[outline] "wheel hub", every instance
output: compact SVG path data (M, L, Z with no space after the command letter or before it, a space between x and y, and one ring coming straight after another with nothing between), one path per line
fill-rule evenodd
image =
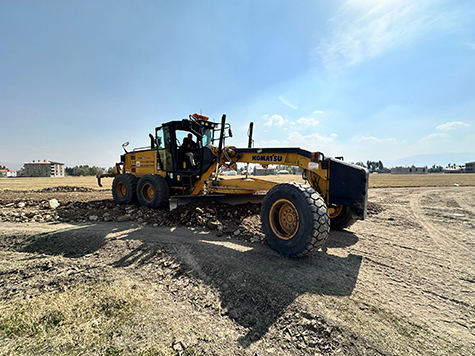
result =
M125 184L121 182L120 181L117 185L116 190L117 193L120 198L124 198L126 196L127 192L127 188Z
M274 203L271 209L269 214L271 227L275 234L281 239L285 240L289 240L293 238L298 231L299 223L299 216L297 210L293 204L289 201L285 199L280 199Z
M153 200L153 199L155 195L155 190L151 184L145 184L143 187L143 194L144 192L143 197L149 201Z
M334 218L338 216L342 212L343 208L343 206L338 204L339 205L333 205L329 207L328 206L328 210L330 217L330 218Z

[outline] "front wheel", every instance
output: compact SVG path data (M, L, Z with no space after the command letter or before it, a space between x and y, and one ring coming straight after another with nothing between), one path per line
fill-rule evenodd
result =
M168 184L164 178L159 175L149 174L142 177L139 181L137 187L137 196L139 201L141 205L154 209L163 208L167 206L169 202L170 194Z
M308 254L322 247L328 237L330 228L330 221L327 207L322 197L312 188L303 184L297 183L286 183L277 185L270 189L263 201L261 211L261 220L266 239L271 247L282 254L291 257L300 257Z
M331 223L330 224L332 230L342 230L354 224L358 219L354 217L354 215L350 207L341 205L334 205L329 208L330 218Z

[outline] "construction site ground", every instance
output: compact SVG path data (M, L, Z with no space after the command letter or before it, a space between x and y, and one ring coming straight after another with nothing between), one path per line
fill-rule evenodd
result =
M369 217L344 231L332 231L325 250L301 259L284 258L266 244L261 229L258 204L230 205L211 203L182 206L171 212L114 204L109 190L59 186L35 190L0 190L0 355L410 355L472 355L475 348L475 191L474 186L378 188L369 189Z

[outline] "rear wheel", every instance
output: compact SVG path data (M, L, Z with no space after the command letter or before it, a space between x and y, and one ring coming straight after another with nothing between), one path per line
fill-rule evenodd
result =
M330 222L326 204L320 195L312 188L303 184L297 183L285 183L274 186L269 191L264 199L261 210L261 219L264 232L269 245L274 249L284 255L292 257L300 257L306 255L323 246L328 236L330 228Z
M112 186L112 192L114 200L117 204L124 205L132 204L136 203L137 199L136 192L138 178L131 174L127 173L125 174L120 174L115 177Z
M331 229L336 230L342 230L354 224L358 219L354 218L354 215L350 207L341 205L334 205L329 208L330 218L331 224L330 222Z
M170 194L168 184L162 176L149 174L142 177L139 181L137 187L137 194L140 204L153 209L163 208L167 206L169 202Z

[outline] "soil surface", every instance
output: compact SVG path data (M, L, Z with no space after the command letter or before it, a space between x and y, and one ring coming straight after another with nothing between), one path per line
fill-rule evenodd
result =
M472 355L475 345L475 187L434 188L390 188L370 190L368 218L343 231L332 231L325 250L303 259L287 259L268 247L260 230L260 204L229 205L218 203L190 204L171 211L150 209L134 206L118 206L112 201L110 191L99 191L82 188L56 187L35 191L0 191L0 259L31 259L30 267L0 274L0 298L7 301L27 298L63 289L65 285L87 282L107 276L115 281L125 277L144 283L160 291L157 300L172 302L177 311L168 317L171 324L177 317L196 326L194 330L169 346L178 354L186 354L187 347L209 355L341 355L401 355L412 354L435 355Z

